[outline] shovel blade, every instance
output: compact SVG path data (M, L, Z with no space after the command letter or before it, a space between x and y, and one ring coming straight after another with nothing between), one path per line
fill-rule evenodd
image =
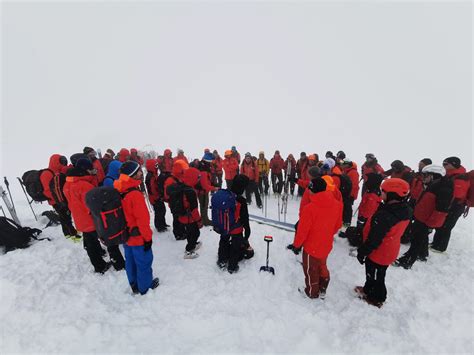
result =
M273 267L269 266L263 266L260 268L260 272L263 271L272 273L274 276L275 272L275 271Z

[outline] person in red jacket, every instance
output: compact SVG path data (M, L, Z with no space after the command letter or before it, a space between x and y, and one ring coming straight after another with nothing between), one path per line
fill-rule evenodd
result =
M350 160L345 159L341 163L341 168L344 175L348 177L351 182L351 190L344 202L344 207L343 222L350 225L352 217L353 211L353 205L355 200L357 200L359 189L359 174L357 170L357 165ZM338 156L341 156L342 151L338 152Z
M187 243L185 248L184 259L193 259L199 257L199 254L195 252L203 245L198 240L200 236L200 228L202 228L202 222L198 207L198 201L197 194L195 189L199 183L201 172L195 168L188 168L184 173L181 181L170 185L168 192L181 190L183 192L177 194L181 200L178 205L183 209L176 217ZM170 207L172 202L170 199Z
M329 283L330 277L329 271L326 264L327 257L332 249L333 243L334 235L342 225L342 202L336 199L333 192L326 190L327 184L325 180L321 178L317 178L312 180L309 186L311 203L306 206L303 210L293 244L295 251L303 246L303 270L305 277L305 294L311 298L325 298L326 290Z
M213 153L214 159L211 165L211 180L213 185L219 188L222 188L223 176L223 161L219 154L217 150L214 150Z
M281 193L283 188L283 174L282 172L285 166L285 162L282 158L280 154L279 150L276 150L273 157L270 161L271 179L273 192L276 193Z
M407 166L400 160L396 160L391 163L391 169L385 171L383 174L392 178L400 178L406 181L410 184L413 178L413 172L411 168Z
M307 179L307 172L309 163L305 152L301 152L300 157L296 165L296 170L297 178L300 179ZM302 196L304 192L304 189L300 186L298 186L298 196Z
M125 148L121 148L118 155L118 160L123 163L131 159L131 155L129 150Z
M166 212L166 208L163 201L163 197L159 190L158 183L158 173L156 165L156 159L147 159L146 164L147 174L145 180L145 184L148 192L148 196L150 203L153 207L155 216L154 217L154 226L158 232L163 232L167 231L167 227L165 218Z
M235 159L231 150L227 150L224 155L225 159L223 161L223 170L224 170L227 189L230 189L232 185L233 178L239 173L239 164L236 158Z
M414 221L411 226L412 230L411 244L408 251L393 264L396 266L401 266L409 270L417 260L426 261L428 256L428 238L433 228L438 228L443 225L448 214L453 195L453 183L451 179L445 176L446 172L442 166L432 164L424 167L422 171L423 177L423 182L426 188L418 200L414 210Z
M101 186L104 179L105 178L105 174L101 163L97 158L97 154L95 150L93 148L89 147L84 147L83 151L84 155L85 153L91 161L96 172L95 175L94 175L97 181L96 186Z
M158 167L162 173L166 173L171 174L174 162L172 157L172 153L170 149L166 149L163 156L159 156L157 161ZM187 165L189 164L185 162Z
M152 240L152 231L150 227L150 215L143 195L139 188L143 181L143 173L138 163L134 161L128 161L121 165L119 179L114 181L114 186L122 195L122 205L129 233L129 237L127 241L124 245L125 257L125 266L128 279L131 288L134 293L144 295L150 288L153 289L157 287L159 283L159 278L153 278L152 261L153 263Z
M178 149L177 152L177 156L173 158L173 163L177 161L178 160L182 160L189 164L189 162L187 158L184 154L184 151L182 149Z
M413 174L410 184L410 193L408 202L411 208L415 207L417 201L421 195L424 189L422 173L422 169L426 166L432 164L432 159L426 158L420 161L418 165L418 172ZM411 235L412 225L414 220L413 217L411 221L406 229L404 234L401 239L401 244L408 244L411 239Z
M241 158L240 154L237 150L235 146L232 146L231 149L232 153L232 157L234 157L237 161L239 165L241 162Z
M362 188L362 192L366 191L365 190L365 182L367 178L367 174L372 173L377 173L383 176L384 174L384 170L378 163L377 159L374 154L370 153L367 153L365 157L366 157L366 162L362 165L361 170L361 172L362 178L364 182Z
M296 176L296 161L293 155L291 154L290 153L284 163L285 181L288 181L289 186L291 195L294 195Z
M447 216L442 226L436 229L430 249L435 252L445 252L448 246L452 230L455 226L458 220L465 212L467 208L467 197L470 186L470 181L465 169L461 164L461 160L457 157L448 157L443 162L443 166L446 170L446 176L452 180L454 187L453 196L453 200L449 208Z
M168 203L168 206L170 206L170 197L168 194L168 190L169 186L178 182L182 182L185 170L189 169L189 165L181 160L177 160L173 165L171 175L169 175L164 182L164 188L163 186L164 196L164 201ZM178 216L173 214L173 233L176 240L181 240L186 239L182 226L179 222Z
M258 184L259 174L258 167L255 161L253 161L251 154L247 152L241 166L241 174L247 176L249 179L249 183L246 190L246 197L248 204L251 204L251 194L254 193L256 201L258 208L262 208L262 203L259 191L258 190Z
M85 197L87 193L95 187L96 180L94 175L91 175L94 169L93 165L89 159L80 158L76 163L74 167L68 170L65 184L63 190L76 227L78 231L82 232L84 247L94 268L96 273L105 273L109 268L111 264L105 262L102 256L103 252L99 242L97 233L89 210L85 202ZM118 246L108 248L110 256L113 261L114 267L118 270L123 269L124 262Z
M379 206L382 201L381 196L380 186L383 180L383 178L380 174L374 173L367 174L366 189L362 196L361 202L359 206L357 226L362 229L365 225L367 221L371 218Z
M140 166L142 166L144 162L142 157L138 155L138 152L136 148L131 148L130 153L130 160L137 162Z
M211 180L211 165L214 159L213 153L206 152L203 157L199 164L199 169L200 173L198 191L198 197L200 209L200 213L202 220L202 224L205 226L211 226L212 222L210 221L208 216L209 198L209 193L212 193L218 189L212 185Z
M357 258L361 265L365 263L366 275L366 282L364 287L356 287L356 291L369 303L378 307L381 307L387 296L387 290L385 284L385 279L386 271L389 265L396 260L400 249L400 239L409 223L413 212L406 201L409 191L409 184L405 181L399 178L391 178L384 181L381 186L383 203L379 207L376 212L369 220L366 224L363 231L363 243L358 249L357 254Z

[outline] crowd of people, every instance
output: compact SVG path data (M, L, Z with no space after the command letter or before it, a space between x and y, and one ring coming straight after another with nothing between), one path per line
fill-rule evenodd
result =
M426 261L430 251L442 253L447 249L452 231L461 215L466 216L473 203L472 171L468 173L458 157L448 157L439 166L427 158L421 159L416 172L399 160L393 161L389 170L382 169L374 154L367 154L359 172L357 164L340 151L335 155L329 150L321 160L318 155L301 152L298 161L290 153L285 160L277 149L269 161L262 150L256 157L247 151L242 158L235 146L225 151L222 159L217 150L204 149L202 159L188 159L181 148L174 157L169 148L158 156L140 154L136 149L123 148L116 154L110 148L100 157L92 147L84 147L83 151L72 155L69 164L67 158L58 154L51 155L48 169L43 169L40 178L45 196L60 218L64 236L82 242L96 273L105 273L112 265L117 271L125 268L132 292L143 294L158 286L159 280L153 276L152 230L150 226L150 214L147 203L153 208L153 224L157 232L166 232L170 226L166 222L167 204L173 218L172 231L177 240L186 240L184 259L198 258L200 230L203 226L213 226L220 235L217 266L233 274L239 270L239 262L254 255L249 239L251 232L247 205L251 204L253 196L258 209L262 207L262 195L268 195L271 187L274 194L297 194L301 197L298 222L295 226L294 242L287 247L297 254L303 249L302 260L306 288L300 291L311 298L324 298L330 279L326 261L332 248L334 235L349 239L351 244L357 246L357 260L366 267L366 282L364 286L356 288L356 292L369 303L380 307L386 299L385 274L389 264L410 269L416 261ZM114 188L121 194L123 212L129 236L124 245L125 259L117 245L107 246L110 262L104 261L105 253L85 199L86 193L99 186ZM354 201L358 199L361 182L361 201L357 212L357 224L351 227ZM408 251L399 258L400 243L411 243ZM212 203L212 219L208 215L211 194L218 202ZM214 210L228 203L233 205L223 212ZM229 194L220 194L224 181ZM434 228L435 232L430 246L428 237ZM223 217L227 228L219 227Z

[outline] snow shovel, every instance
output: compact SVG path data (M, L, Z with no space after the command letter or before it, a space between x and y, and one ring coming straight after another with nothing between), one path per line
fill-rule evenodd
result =
M275 272L274 268L268 265L269 261L269 246L272 241L273 241L273 237L271 236L265 236L264 239L265 242L267 242L267 253L266 262L266 266L262 266L260 269L260 271L271 272L274 276Z

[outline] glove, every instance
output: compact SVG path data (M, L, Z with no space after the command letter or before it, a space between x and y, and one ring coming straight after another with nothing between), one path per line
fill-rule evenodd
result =
M465 206L465 210L464 211L463 216L465 219L468 215L470 206L469 208L469 206Z
M358 250L357 257L357 259L362 266L365 262L366 256L364 255Z
M287 249L292 250L295 255L299 255L299 254L301 250L301 246L300 248L296 248L293 244L289 244L287 247Z
M148 241L145 241L144 244L144 251L146 252L150 250L152 245L152 240Z

